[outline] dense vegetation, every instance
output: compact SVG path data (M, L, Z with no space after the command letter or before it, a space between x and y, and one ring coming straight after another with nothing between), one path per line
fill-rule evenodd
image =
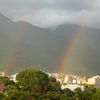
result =
M87 86L85 90L83 91L82 92L80 88L78 88L73 91L72 91L68 89L61 90L60 83L56 81L56 79L51 77L47 77L49 76L43 72L39 70L30 69L26 69L28 70L25 70L19 73L16 78L17 82L16 83L10 80L8 79L10 78L4 77L0 77L0 83L4 83L6 87L5 88L4 92L2 93L0 93L0 100L100 100L100 91L99 87L97 90L96 88Z

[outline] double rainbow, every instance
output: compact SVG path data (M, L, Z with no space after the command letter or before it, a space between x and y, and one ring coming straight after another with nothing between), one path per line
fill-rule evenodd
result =
M60 63L59 63L57 71L59 73L63 73L67 71L65 70L69 67L71 66L69 66L72 58L73 53L74 54L77 43L77 42L80 38L80 34L84 32L85 31L85 27L83 26L78 26L77 28L73 33L73 35L71 39L70 40L69 44L66 46L62 56L60 59ZM85 18L83 18L82 23L80 23L84 25L90 22L91 21L94 14L94 12L89 13L88 16L87 14Z

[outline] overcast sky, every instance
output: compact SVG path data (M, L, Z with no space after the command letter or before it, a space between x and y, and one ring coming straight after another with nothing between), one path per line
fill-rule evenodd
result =
M95 27L99 27L100 25L100 0L0 0L0 12L8 17L14 21L20 21L20 20L29 22L35 25L43 27L49 27L58 25L68 23L81 24L90 26Z

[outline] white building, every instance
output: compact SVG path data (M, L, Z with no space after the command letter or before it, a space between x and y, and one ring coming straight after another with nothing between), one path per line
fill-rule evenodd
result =
M80 88L82 91L86 88L82 85L74 84L67 84L65 85L61 85L61 88L64 89L68 88L69 89L73 91L77 88Z
M92 85L100 86L100 76L99 75L89 78L88 79L88 80L87 84Z
M86 84L86 78L85 77L81 77L74 75L66 75L64 79L64 84Z
M54 78L59 82L61 83L59 84L63 84L63 83L65 76L64 74L54 73L47 73L49 77L53 77Z
M10 80L14 80L12 81L16 82L16 77L18 73L11 75L11 76Z

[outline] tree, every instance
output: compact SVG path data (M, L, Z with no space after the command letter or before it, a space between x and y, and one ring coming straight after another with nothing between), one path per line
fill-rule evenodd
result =
M98 89L97 89L95 94L92 96L92 100L100 100L100 88Z
M83 91L82 96L82 100L92 100L92 96L96 93L96 88L92 87L88 87Z
M73 91L75 91L75 97L74 95L75 100L82 100L82 92L80 88L77 88Z
M48 75L47 75L43 72L39 70L32 69L29 69L25 70L19 73L16 77L17 82L21 88L23 90L27 90L31 91L35 93L42 93L43 91L43 93L47 91L48 77Z
M4 96L4 94L2 93L0 93L0 100L3 100Z
M73 97L74 96L74 92L67 88L63 90L63 94L66 94L67 97Z
M27 91L15 91L13 92L4 98L4 100L36 100L34 96L33 96L31 92Z
M41 95L38 99L39 100L60 100L61 95L62 95L60 91L49 91L45 94Z
M7 77L1 77L0 75L0 83L2 83L6 85L13 84L15 84L15 82L11 80Z
M7 85L5 90L5 94L6 94L5 100L37 100L38 97L47 91L48 85L48 79L49 81L48 75L47 75L43 72L39 70L31 69L26 69L28 70L21 71L16 77L17 82L16 85Z
M59 82L57 82L55 78L51 77L50 77L48 81L48 91L61 91L61 87Z
M6 95L10 95L11 94L19 91L17 87L14 85L7 85L4 92Z

